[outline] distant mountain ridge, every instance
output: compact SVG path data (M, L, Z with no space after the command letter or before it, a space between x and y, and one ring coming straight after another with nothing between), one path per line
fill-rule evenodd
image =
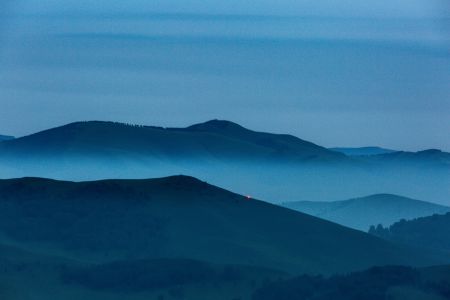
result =
M273 268L296 273L309 272L339 272L359 269L374 265L395 264L432 264L442 262L440 258L432 258L423 253L396 246L362 232L357 231L301 213L235 194L187 176L173 176L165 178L141 180L108 180L89 182L70 182L31 178L0 180L0 237L6 237L16 245L40 252L49 251L78 261L103 262L127 259L182 258L196 259L215 263L242 264Z
M426 163L431 163L437 166L445 167L446 168L450 167L450 153L437 149L429 149L415 152L398 151L396 152L371 156L373 162L396 163L412 163L418 165L423 165Z
M371 147L358 147L354 148L346 147L348 148L342 147L329 148L329 151L330 150L342 153L349 156L364 156L373 155L386 154L390 153L397 152L396 150L382 148L380 147L373 146Z
M450 167L450 153L437 149L428 149L415 152L403 151L399 151L377 147L362 147L360 148L330 148L328 149L365 162L388 165L393 164L414 164L420 166L428 166L432 165L446 168Z
M341 201L321 202L303 201L284 203L283 206L334 222L346 226L367 232L371 225L381 224L388 226L402 219L413 219L419 217L428 216L433 214L450 212L450 207L448 207L432 203L389 194L380 194L370 196Z

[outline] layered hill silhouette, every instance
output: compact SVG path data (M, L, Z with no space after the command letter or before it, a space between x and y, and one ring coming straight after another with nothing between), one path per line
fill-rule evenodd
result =
M371 227L369 232L374 235L393 241L416 247L426 248L450 254L450 211L445 214L435 214L431 216L417 218L412 220L401 220L389 226L385 227L381 225Z
M375 265L397 264L416 265L436 264L446 260L390 243L373 236L304 214L232 193L187 176L176 176L166 178L146 180L112 180L76 183L34 178L0 180L0 237L9 244L41 253L49 253L77 261L104 263L123 260L154 259L164 258L171 259L179 258L205 261L211 263L248 265L269 268L294 273L319 273L342 272L360 269Z
M347 156L290 135L257 132L228 121L213 120L184 128L166 128L150 126L140 126L109 122L78 122L36 133L31 135L0 143L0 178L14 178L28 176L80 181L114 178L148 178L168 176L175 174L187 174L243 194L249 194L272 202L295 201L300 199L327 200L331 197L335 199L348 199L358 195L384 193L407 194L419 199L433 198L437 202L446 203L450 170L447 153L433 150L416 153L398 152L388 154L365 156Z
M414 219L420 217L449 212L450 207L440 205L390 194L378 194L365 197L358 198L340 201L324 202L302 201L284 203L283 206L340 224L349 227L364 231L368 230L370 226L380 224L388 226L402 219Z

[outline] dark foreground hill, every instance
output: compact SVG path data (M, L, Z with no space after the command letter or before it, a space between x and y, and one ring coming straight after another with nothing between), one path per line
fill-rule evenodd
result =
M389 266L387 267L375 267L361 272L357 272L345 275L333 276L329 278L308 276L302 276L288 279L284 279L269 283L257 290L253 295L252 300L292 300L296 299L309 300L314 300L318 299L323 300L375 300L384 299L401 300L410 299L439 300L450 299L450 266L442 266L430 268L416 269L398 266Z
M450 298L449 287L450 267L444 266L416 269L405 267L374 267L368 270L345 275L327 277L307 275L293 276L279 271L253 266L218 264L188 259L156 259L126 260L103 263L89 263L65 259L60 257L25 251L19 248L0 244L0 298L9 300L60 299L73 299L114 300L119 299L140 300L144 299L159 300L180 299L193 300L204 299L227 300L264 300L319 299L341 299L349 300L370 299L391 299L395 300L414 299L441 300Z
M381 225L371 227L369 232L374 235L399 243L401 243L415 247L426 248L446 253L450 256L450 213L440 215L436 214L430 216L418 218L411 220L402 220L393 224L390 226L384 227Z
M82 262L40 252L33 252L13 246L0 244L0 300L66 299L115 300L119 299L142 300L188 299L192 300L203 299L229 300L236 299L250 299L252 292L268 281L289 277L286 273L265 268L241 265L216 264L197 260L177 258L169 259L143 259L137 260L131 259L104 263L92 262Z
M0 235L12 244L35 251L56 254L80 261L93 261L104 262L127 259L184 258L220 263L252 265L292 272L335 272L359 269L375 265L394 264L428 264L442 261L396 246L373 236L304 214L238 195L186 176L175 176L166 178L147 180L112 180L78 183L29 178L0 181Z
M340 201L324 202L303 201L283 203L283 206L340 224L349 227L361 230L366 231L373 225L381 224L384 226L388 226L402 219L412 219L420 217L449 212L450 207L439 205L432 203L389 194L379 194L366 197Z
M235 299L250 299L252 292L266 282L289 277L286 273L265 268L241 265L217 264L208 262L182 258L164 259L130 259L104 263L94 262L84 262L60 257L54 254L46 254L41 251L29 251L13 246L0 244L0 300L66 299L112 300L123 299L137 300L148 299L154 300L187 299L191 300L204 299L230 300Z

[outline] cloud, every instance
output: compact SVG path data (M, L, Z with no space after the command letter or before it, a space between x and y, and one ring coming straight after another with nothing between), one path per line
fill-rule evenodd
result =
M101 12L166 12L211 13L225 14L223 13L252 14L303 15L345 16L378 17L428 17L445 16L449 8L446 0L373 0L369 1L353 0L229 0L172 0L158 1L132 0L124 1L102 0L98 1L88 0L17 0L15 6L17 12L31 13L36 12L41 13Z

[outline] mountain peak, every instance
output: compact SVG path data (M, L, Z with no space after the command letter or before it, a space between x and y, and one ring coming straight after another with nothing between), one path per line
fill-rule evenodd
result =
M165 183L177 185L182 186L190 186L188 187L197 186L205 186L209 185L207 183L196 178L191 176L183 175L176 175L172 176L164 177L160 178L160 180L165 182ZM149 179L152 180L154 179Z
M438 149L425 149L427 150L418 151L417 154L425 155L442 154L443 152L442 150Z
M390 200L395 199L403 199L414 200L409 198L394 194L386 193L377 193L379 194L374 194L367 196L354 198L349 200L364 200L362 199L369 200L376 200L389 198Z
M207 122L192 125L186 128L191 130L206 131L216 131L243 130L248 130L246 129L240 125L230 121L224 120L212 119L214 120L205 121Z

